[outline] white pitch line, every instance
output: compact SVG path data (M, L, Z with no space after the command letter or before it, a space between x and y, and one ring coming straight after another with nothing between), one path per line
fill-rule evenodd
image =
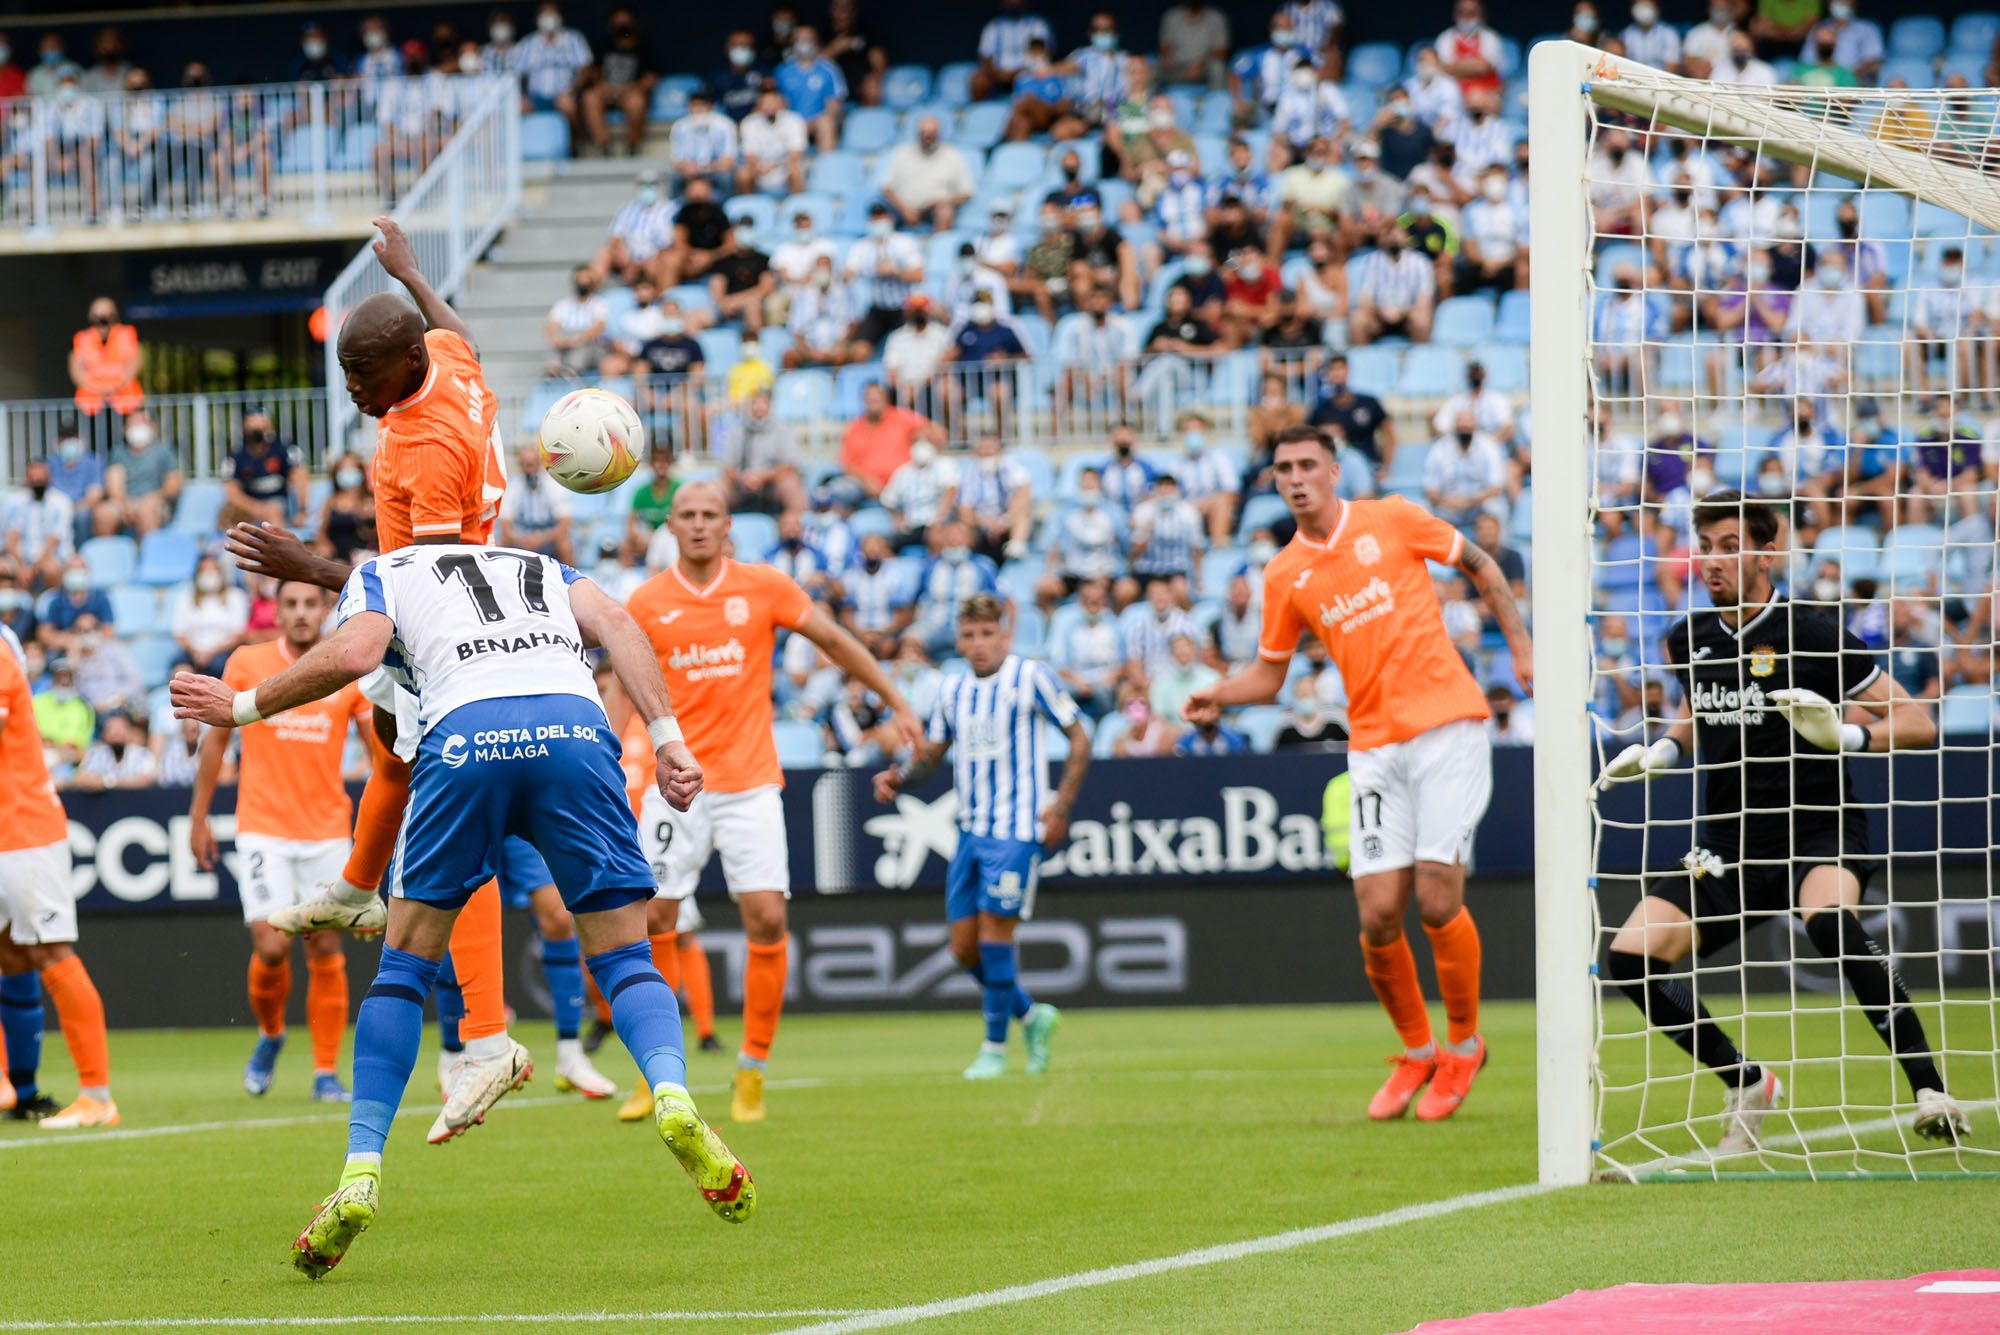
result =
M251 1118L76 1133L0 1138L0 1153L223 1131L271 1129L322 1124L346 1124L349 1115L344 1112L265 1118ZM504 1106L513 1110L582 1103L580 1099L559 1095L508 1098ZM767 1088L778 1090L815 1088L831 1082L816 1078L767 1081ZM436 1106L427 1105L401 1108L395 1118L435 1116ZM714 1094L727 1092L731 1087L722 1083L690 1087L693 1094Z
M1804 1147L1822 1141L1846 1138L1857 1140L1861 1137L1904 1127L1910 1114L1877 1118L1859 1122L1836 1122L1802 1131L1792 1131L1760 1139L1760 1150L1776 1150ZM1636 1175L1676 1168L1698 1168L1756 1158L1758 1150L1750 1150L1729 1154L1718 1154L1711 1150L1705 1154L1665 1156L1633 1167L1628 1172ZM2000 1102L1986 1100L1961 1105L1968 1114L2000 1108ZM1940 1142L1939 1149L1947 1148Z
M113 1319L0 1321L0 1331L74 1331L179 1328L266 1328L435 1324L492 1325L542 1325L722 1321L752 1321L865 1315L868 1309L809 1308L765 1311L697 1311L523 1313L354 1315L331 1315L264 1317L117 1318Z
M1065 1293L1305 1247L1340 1238L1401 1226L1492 1205L1543 1195L1558 1188L1532 1183L1456 1196L1338 1222L1189 1251L1145 1261L1107 1267L921 1304L862 1313L791 1329L786 1335L835 1335L892 1327L1039 1299Z

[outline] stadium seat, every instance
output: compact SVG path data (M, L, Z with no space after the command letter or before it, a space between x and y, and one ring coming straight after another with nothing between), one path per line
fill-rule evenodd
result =
M788 372L777 378L774 397L774 411L781 420L796 422L811 421L826 415L833 398L832 378L824 371L814 367Z
M1944 534L1942 529L1933 524L1904 524L1891 531L1883 543L1882 560L1884 571L1897 582L1920 581L1942 587L1945 563Z
M766 561L778 544L778 522L770 515L753 512L745 512L732 515L731 533L739 559L751 562Z
M808 172L807 183L809 191L843 198L864 191L866 164L858 152L841 150L820 154L812 159Z
M1531 340L1530 308L1530 294L1524 290L1513 290L1502 295L1499 302L1498 313L1493 332L1494 338L1501 342L1526 345Z
M1495 323L1494 303L1482 296L1458 296L1445 299L1436 306L1432 338L1437 345L1475 348L1491 339Z
M1007 561L1000 569L998 577L1001 593L1011 602L1019 606L1030 606L1034 603L1036 587L1041 572L1036 565L1027 561Z
M856 511L847 522L857 540L873 535L893 538L896 531L894 520L890 512L884 508L871 505Z
M1377 396L1386 396L1394 393L1399 379L1403 350L1400 346L1385 346L1378 343L1352 348L1348 352L1350 380L1357 391Z
M1032 494L1038 504L1045 504L1053 498L1056 478L1053 464L1043 451L1035 447L1015 445L1007 449L1008 456L1021 465L1028 473Z
M169 634L147 634L133 638L127 646L139 671L142 680L148 690L164 685L171 676L175 664L181 657L180 647Z
M1949 50L1955 54L1962 54L1984 56L1991 51L1996 38L2000 38L2000 14L1988 11L1977 11L1959 15L1953 22L1949 36Z
M932 93L933 99L953 107L963 107L971 101L970 80L977 67L974 62L961 61L948 64L939 69Z
M794 769L817 768L821 763L826 751L819 728L812 723L793 719L779 719L773 723L773 738L781 767Z
M704 83L699 77L683 74L662 76L655 86L650 108L653 119L664 121L676 120L686 114L689 96Z
M832 412L837 419L850 420L861 415L864 407L863 394L867 384L885 379L885 369L880 360L840 367L835 373Z
M155 587L163 587L178 584L192 577L200 554L200 545L193 534L173 529L161 529L147 535L139 545L137 566L132 577L139 583Z
M1041 146L1029 143L1004 143L994 148L988 158L986 174L981 187L983 191L991 189L1018 190L1035 184L1042 177L1047 153Z
M1202 98L1191 126L1192 133L1226 135L1233 129L1233 107L1226 92L1212 91Z
M132 538L121 536L91 537L77 550L88 566L92 587L98 589L113 589L128 582L137 563L137 545Z
M882 93L885 106L895 110L903 110L918 105L931 95L932 75L930 69L924 65L906 64L890 67L884 74Z
M1025 655L1039 657L1046 647L1047 617L1031 600L1016 600L1014 608L1013 644L1016 651Z
M1398 445L1383 483L1386 489L1399 492L1421 491L1429 452L1432 447L1428 442L1412 441Z
M1413 346L1405 357L1395 390L1399 396L1420 398L1442 398L1458 391L1464 384L1464 358L1457 349L1428 344Z
M113 623L120 635L130 637L169 630L163 614L159 595L154 589L125 584L105 590L111 606Z
M724 209L727 216L733 221L747 221L756 228L761 238L771 237L778 232L779 218L777 202L764 195L749 194L734 196L725 202Z
M1258 529L1267 527L1288 516L1283 499L1272 493L1262 493L1251 496L1245 504L1240 520L1238 535L1240 540L1245 540Z
M1286 724L1286 711L1275 705L1262 705L1243 708L1232 722L1247 737L1254 752L1267 753L1273 749L1276 737Z
M1932 15L1904 15L1890 24L1886 36L1887 51L1890 55L1908 59L1929 60L1941 54L1946 48L1946 33L1942 20Z
M998 143L1011 113L1011 106L1004 102L990 101L971 105L965 108L953 140L963 148L991 149Z
M1527 346L1495 342L1490 342L1474 352L1487 372L1487 387L1497 393L1516 394L1525 392L1529 386L1529 359Z
M1226 593L1229 584L1237 575L1248 570L1247 554L1237 547L1217 547L1206 552L1202 555L1199 576L1201 590L1205 596L1220 597Z
M1868 529L1856 526L1830 527L1822 531L1811 550L1814 562L1833 561L1840 567L1844 581L1874 577L1880 563L1880 554L1874 534Z
M1977 737L1989 738L1997 721L1994 694L1986 687L1975 684L1964 684L1951 687L1945 692L1940 703L1939 727L1941 732L1954 738Z
M200 535L207 535L215 530L220 512L225 500L225 488L223 482L213 479L191 479L185 483L176 505L171 527L184 532Z
M569 124L562 115L552 112L536 112L522 118L520 129L521 154L524 161L563 161L569 156Z
M893 111L885 107L857 107L846 115L842 126L841 149L864 154L880 153L894 143L898 132L898 118Z
M1097 721L1092 738L1092 754L1095 759L1112 758L1115 754L1115 746L1119 738L1129 730L1129 717L1121 710L1115 710Z
M780 204L777 213L779 220L786 225L801 211L808 214L816 231L823 234L834 229L841 207L840 200L826 194L807 191L789 196Z
M1402 52L1391 42L1369 42L1356 45L1347 58L1346 75L1348 80L1380 87L1399 81L1403 62Z
M711 373L720 374L735 366L742 353L743 341L741 332L734 327L717 327L701 332L696 336L703 352L704 363Z

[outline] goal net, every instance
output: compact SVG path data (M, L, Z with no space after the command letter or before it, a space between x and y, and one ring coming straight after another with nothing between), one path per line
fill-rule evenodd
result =
M2000 1172L2000 1020L1995 983L2000 907L1995 878L1995 478L1999 476L2000 320L2000 101L1988 91L1725 86L1680 78L1566 43L1548 43L1531 64L1538 663L1538 873L1544 1176L1559 1180L1777 1174L1814 1176ZM1784 721L1765 691L1814 683L1867 696L1872 672L1920 700L1938 738L1906 735L1895 754L1848 755L1844 787L1812 784L1827 762L1770 755L1750 737L1761 720ZM1772 505L1782 519L1771 576L1779 595L1763 618L1716 638L1692 520L1695 501L1723 488ZM1609 949L1642 897L1679 891L1702 947L1671 963L1645 961L1647 988L1619 975ZM1697 1060L1692 1028L1671 1021L1699 1006L1745 1061L1780 1077L1785 1096L1746 1144L1724 1113L1738 1077ZM1807 869L1834 860L1865 885L1854 915L1876 945L1810 930L1789 904ZM1594 789L1596 773L1627 745L1654 743L1681 713L1691 671L1695 713L1719 726L1652 781ZM1913 1079L1925 1047L1970 1134L1921 1137ZM1885 705L1840 701L1842 719L1888 731ZM1863 1004L1884 977L1902 982L1886 1006ZM1581 703L1552 735L1549 700ZM1793 756L1824 756L1784 727Z

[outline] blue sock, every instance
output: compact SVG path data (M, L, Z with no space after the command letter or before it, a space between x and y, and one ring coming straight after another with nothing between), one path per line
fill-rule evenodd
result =
M653 963L649 942L642 940L630 945L590 956L587 965L611 1007L615 1030L638 1064L650 1088L663 1083L686 1087L686 1066L678 1000Z
M462 1052L463 1044L459 1034L459 1026L465 1014L463 993L458 984L448 951L436 972L436 993L438 1024L441 1046L447 1052Z
M579 1032L584 1002L582 960L579 942L573 937L562 941L543 939L540 944L540 953L546 982L550 990L556 1035L559 1040L576 1038Z
M1002 943L981 942L980 950L984 989L983 1002L987 1042L1004 1043L1007 1037L1009 1020L1024 1015L1032 1002L1017 983L1015 946L1010 942Z
M382 949L378 972L360 1008L353 1039L353 1100L350 1115L349 1154L381 1154L400 1100L414 1070L423 1026L423 1004L438 974L439 964L387 946Z
M32 1098L38 1093L37 1079L44 1022L41 986L38 973L32 971L0 978L0 1030L4 1030L5 1059L8 1078L23 1101Z

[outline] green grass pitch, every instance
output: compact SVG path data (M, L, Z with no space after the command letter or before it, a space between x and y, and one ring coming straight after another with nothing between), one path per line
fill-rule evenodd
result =
M250 1031L114 1031L114 1078L125 1134L64 1136L0 1122L0 1176L8 1219L0 1245L0 1331L119 1322L126 1328L286 1325L395 1316L395 1331L487 1329L500 1314L531 1317L501 1329L568 1328L584 1314L688 1313L689 1328L766 1331L1002 1289L1531 1182L1535 1174L1531 1008L1496 1004L1484 1016L1493 1059L1460 1116L1445 1124L1369 1124L1362 1111L1393 1040L1374 1007L1070 1012L1050 1075L971 1085L957 1076L978 1041L976 1014L787 1019L779 1039L766 1124L722 1130L760 1181L761 1214L735 1228L708 1213L647 1125L618 1125L609 1104L554 1097L547 1069L463 1140L435 1149L421 1139L435 1104L431 1040L387 1150L382 1217L329 1279L311 1284L288 1267L287 1245L337 1174L345 1143L342 1113L307 1102L306 1035L297 1033L269 1096L251 1101L238 1085ZM1261 1254L1175 1268L918 1322L924 1331L1382 1331L1628 1281L1733 1281L1891 1276L1992 1263L1993 1183L1969 1180L1886 1183L1729 1182L1696 1186L1594 1186L1518 1199ZM722 1115L729 1058L695 1054L690 1075L707 1112ZM45 1080L60 1096L74 1087L59 1038L51 1034ZM548 1028L518 1027L546 1064L553 1051ZM614 1039L600 1055L607 1073L629 1074ZM591 1328L642 1328L630 1316Z

